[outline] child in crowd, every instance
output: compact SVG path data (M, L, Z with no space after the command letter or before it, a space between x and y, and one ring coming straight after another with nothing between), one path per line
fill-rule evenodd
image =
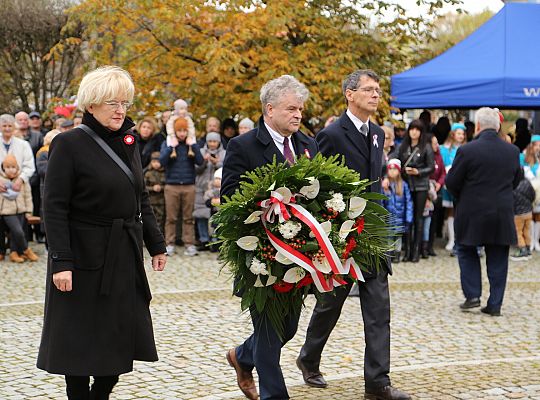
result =
M458 149L462 145L466 143L465 125L461 123L453 123L451 127L451 131L443 146L440 147L440 151L445 167L447 174L450 169ZM442 194L443 202L443 206L446 210L447 220L447 225L448 241L446 246L446 250L451 251L454 255L454 245L455 241L454 236L454 220L453 199L449 192L444 187Z
M396 229L395 244L392 261L398 264L401 259L402 237L403 233L409 230L413 222L413 204L410 191L408 185L401 177L401 161L398 159L389 159L387 166L387 175L389 182L388 190L384 190L384 194L389 198L383 201L383 206L390 212L390 222Z
M518 240L518 247L515 254L509 258L516 261L528 260L531 254L530 249L531 241L530 232L533 219L532 215L533 205L536 195L534 188L526 177L522 175L522 178L518 185L513 191L514 203L514 210L516 231Z
M188 136L195 138L196 134L194 123L192 118L192 114L188 110L188 104L185 100L181 99L177 99L174 103L174 111L172 117L171 126L175 122L176 118L181 117L186 119L188 123Z
M221 141L221 135L216 132L211 132L206 135L206 143L201 151L204 161L202 165L195 167L196 174L196 190L195 203L193 215L196 224L200 242L199 251L209 250L208 246L209 240L209 226L210 210L207 206L205 201L204 196L214 176L215 171L222 167L225 156L225 151L222 146Z
M151 159L149 164L144 173L145 185L149 194L149 201L157 221L157 223L161 230L164 231L165 217L165 199L164 195L165 179L165 173L159 161L160 156L160 152L153 152L151 155Z
M540 135L532 135L531 141L527 146L524 152L520 154L520 162L524 169L524 175L531 183L537 194L537 197L540 197ZM532 238L531 243L531 251L533 250L540 251L540 204L535 202L532 213L533 217L533 222L531 228L531 234Z
M434 209L431 214L432 216L430 223L428 246L427 252L429 256L437 256L433 249L433 245L435 238L436 232L440 232L439 238L442 234L442 225L444 218L444 210L442 206L441 190L444 186L446 174L446 170L440 152L440 147L436 136L434 134L431 138L431 143L435 161L434 170L430 177L430 181L433 181L435 188L436 198L433 202Z
M16 158L12 154L8 154L2 163L2 170L3 174L0 177L0 182L7 190L1 193L0 200L0 216L10 232L10 238L11 250L9 258L11 262L21 263L26 260L37 261L38 259L37 255L29 248L23 228L25 225L25 217L32 217L33 205L30 186L28 182L24 182L19 189L14 186L14 181L18 178L20 171Z
M188 137L188 121L182 117L178 117L174 122L174 137L170 137L162 144L159 161L165 169L165 187L164 191L166 212L165 235L168 256L174 254L174 248L176 237L176 224L180 208L182 212L182 240L185 246L184 256L194 256L198 254L195 244L195 235L193 215L195 196L195 165L202 165L204 160L194 137ZM193 155L189 154L191 148Z
M222 175L222 168L218 168L214 173L213 179L210 183L209 186L204 195L204 198L206 205L210 210L210 214L213 215L218 212L218 207L220 204L220 194ZM216 242L217 238L215 235L215 231L216 225L212 223L211 225L212 229L210 232L210 242ZM214 244L209 247L212 252L218 252L218 246Z

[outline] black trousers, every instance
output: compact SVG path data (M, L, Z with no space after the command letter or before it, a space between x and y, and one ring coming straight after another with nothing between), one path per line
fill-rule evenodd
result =
M280 365L281 349L287 342L293 338L297 331L300 314L300 310L288 316L285 320L285 329L283 341L280 339L267 318L262 317L252 308L251 315L254 329L254 333L242 344L236 348L236 356L239 364L246 370L250 370L256 368L259 379L259 384L260 400L283 400L290 399Z
M430 234L429 239L431 248L436 237L442 237L442 230L444 223L444 209L442 205L442 195L440 190L437 194L437 199L434 203L434 209L432 215L432 219L430 229Z
M28 245L23 227L25 226L25 218L24 214L16 214L14 215L5 215L1 217L3 224L9 230L10 234L10 245L11 251L17 252L20 256L28 247ZM3 252L5 255L5 236L2 236L4 242L2 254Z
M413 240L411 241L412 245L412 249L419 250L422 242L423 232L423 212L425 208L428 192L426 191L416 191L411 193L414 207L413 226L412 230Z
M65 375L67 397L70 400L108 400L109 396L119 379L118 375L108 376L95 376L91 389L89 388L90 376L69 376Z
M492 310L500 310L502 306L505 290L507 280L509 247L508 245L485 245L486 260L487 268L487 274L490 286L490 294L487 303L487 307ZM466 299L480 298L482 293L481 263L476 246L467 246L458 243L457 250L462 290Z
M361 307L364 324L365 344L364 367L365 388L376 389L390 384L389 372L390 368L390 303L387 273L382 273L374 278L368 278L365 283L359 281L358 285ZM340 316L343 305L351 288L351 284L345 287L337 288L335 294L325 294L322 301L317 302L306 333L306 339L299 356L302 363L311 371L318 371L324 347Z

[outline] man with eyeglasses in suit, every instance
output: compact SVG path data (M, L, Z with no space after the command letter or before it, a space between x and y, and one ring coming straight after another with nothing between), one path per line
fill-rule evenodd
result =
M326 156L342 154L348 167L358 172L362 178L375 182L368 188L372 192L381 193L380 183L385 135L383 130L370 119L377 109L382 94L377 74L370 70L357 70L349 75L343 83L342 88L348 109L334 122L319 132L316 138L321 153ZM390 261L386 260L380 270L365 275L365 283L358 284L363 319L366 344L364 362L365 398L376 400L404 400L411 399L409 395L391 386L389 375L390 365L390 304L388 284L388 276L391 272ZM349 285L339 288L332 294L323 294L322 299L317 301L307 332L305 342L296 363L302 372L304 380L309 386L325 388L327 383L319 369L322 351L340 316L343 305L353 285Z

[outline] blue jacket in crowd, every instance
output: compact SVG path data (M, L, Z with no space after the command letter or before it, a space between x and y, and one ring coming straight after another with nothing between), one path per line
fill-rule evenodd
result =
M198 143L191 146L195 156L192 158L188 157L188 147L184 142L180 142L176 148L177 158L170 158L173 148L167 145L166 141L162 143L160 153L160 163L165 169L165 178L166 184L188 185L195 184L195 164L202 165L204 161Z
M383 201L383 206L390 212L390 221L391 225L399 227L398 232L404 232L407 226L411 225L413 221L413 204L410 191L407 183L403 180L403 193L400 197L396 192L396 185L393 181L390 185L390 191L383 193L389 198Z

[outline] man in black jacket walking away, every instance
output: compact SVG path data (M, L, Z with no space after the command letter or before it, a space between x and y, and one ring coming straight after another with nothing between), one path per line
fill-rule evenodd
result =
M460 305L461 309L480 307L481 285L481 268L476 246L485 246L488 278L490 285L490 295L486 306L480 311L493 316L499 316L503 300L507 277L509 246L516 243L516 231L514 222L513 197L513 190L518 184L522 175L519 163L519 151L516 147L505 142L498 137L500 123L498 111L486 107L478 110L476 114L476 136L473 141L459 148L450 171L446 178L447 189L455 198L455 236L461 275L461 284L466 300Z

